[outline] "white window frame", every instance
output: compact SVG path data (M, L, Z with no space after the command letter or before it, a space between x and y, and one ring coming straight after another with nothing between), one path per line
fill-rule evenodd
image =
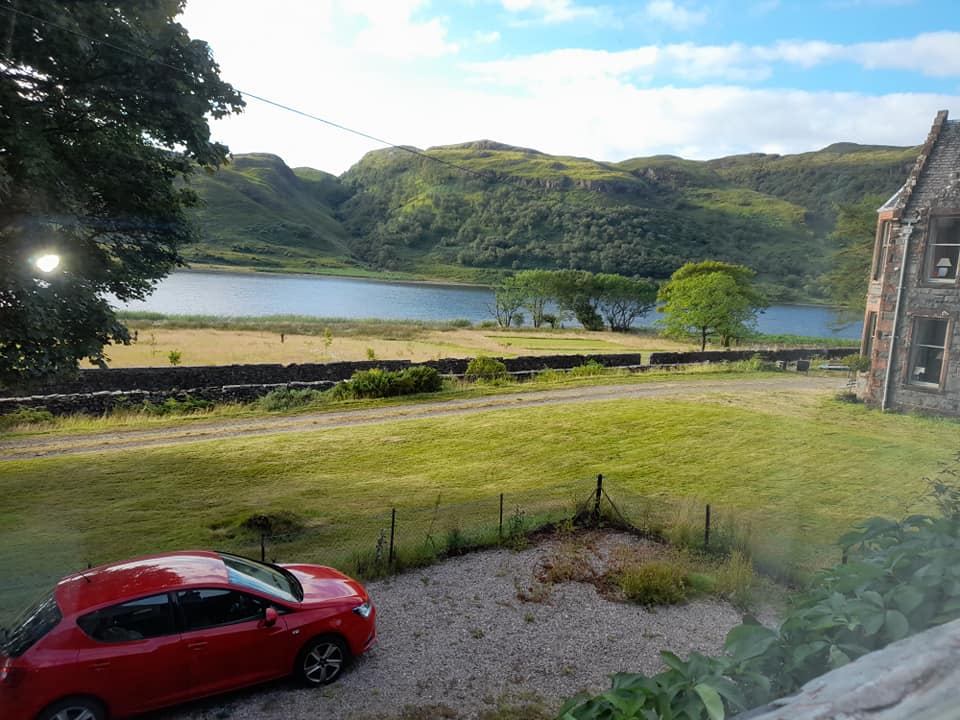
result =
M913 318L913 323L909 356L907 383L912 386L933 389L938 389L942 387L945 367L947 363L947 352L949 345L951 326L949 318L917 316ZM921 335L921 323L938 323L943 325L943 344L939 345L919 342L918 339ZM918 379L921 375L927 377L931 359L928 354L932 352L934 361L939 362L939 370L936 376L936 381Z

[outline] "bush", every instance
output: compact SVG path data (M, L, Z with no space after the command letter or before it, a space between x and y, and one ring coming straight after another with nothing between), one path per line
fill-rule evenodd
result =
M6 414L0 415L0 431L8 430L21 425L31 425L50 424L54 422L54 416L48 411L44 409L37 409L25 407L19 407L16 411Z
M349 381L341 382L330 391L332 399L348 399L381 398L432 392L436 392L442 389L442 378L436 369L425 366L417 366L398 371L387 371L376 369L355 372Z
M473 323L468 319L463 318L459 318L451 321L450 326L454 328L468 328L472 327Z
M279 388L268 393L255 402L260 409L272 412L289 410L321 403L324 396L322 392L311 389L301 389Z
M480 355L475 358L471 359L466 369L465 378L469 381L488 381L505 378L507 374L506 367L504 363L494 358L488 356Z
M686 571L678 565L665 562L654 561L637 566L626 567L621 571L616 580L625 596L632 601L644 605L664 605L677 604L685 600L687 596Z

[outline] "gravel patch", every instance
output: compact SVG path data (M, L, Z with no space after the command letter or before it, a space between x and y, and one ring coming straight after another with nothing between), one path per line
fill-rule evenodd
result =
M684 605L649 609L604 598L593 584L574 582L545 584L537 580L560 553L568 553L572 542L579 548L579 557L599 570L618 552L656 552L656 547L635 536L617 533L586 533L567 538L552 536L521 552L502 549L483 551L366 585L378 611L378 643L337 682L323 689L300 689L283 682L174 709L154 716L155 720L209 720L215 718L271 720L309 718L360 720L397 717L407 705L423 708L415 718L452 717L471 720L507 701L541 698L548 713L557 710L564 699L582 690L597 692L609 687L608 675L622 671L656 673L661 667L659 652L664 648L683 656L692 651L718 653L728 630L742 620L739 612L729 604L713 599L698 599Z

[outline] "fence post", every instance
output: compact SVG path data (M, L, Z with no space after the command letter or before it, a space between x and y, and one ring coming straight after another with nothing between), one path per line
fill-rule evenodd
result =
M593 515L594 523L599 523L600 519L601 506L602 492L603 494L602 485L603 478L602 474L597 474L597 482L595 494L595 499Z
M262 532L260 535L260 548L261 562L265 562L265 536Z
M394 542L395 534L396 514L396 510L394 507L391 512L391 524L388 557L388 565L392 565L394 560Z
M499 518L498 539L502 542L503 534L503 516L504 498L504 494L500 492L499 501Z
M705 533L704 538L705 550L709 547L710 536L711 514L711 509L710 504L706 504L705 525Z

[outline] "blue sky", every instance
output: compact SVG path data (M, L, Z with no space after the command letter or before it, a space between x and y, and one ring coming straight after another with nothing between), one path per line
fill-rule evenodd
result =
M209 41L224 77L238 87L393 142L421 147L487 138L555 153L611 160L665 153L700 159L744 152L804 152L838 141L908 145L921 144L937 110L947 108L960 118L960 7L948 0L646 0L635 2L593 2L586 0L190 0L181 20L194 36ZM339 174L378 144L252 101L242 116L215 122L213 132L236 152L274 152L293 165L308 165Z

